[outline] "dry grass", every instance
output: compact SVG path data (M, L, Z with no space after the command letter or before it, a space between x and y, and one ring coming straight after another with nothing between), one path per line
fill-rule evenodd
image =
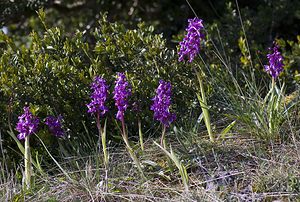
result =
M185 192L178 173L174 165L170 168L165 155L152 143L146 144L146 150L142 158L144 168L149 180L142 182L136 169L125 151L120 150L110 154L110 167L108 187L106 190L104 179L104 170L96 166L96 160L101 158L97 155L91 156L70 158L61 164L67 171L74 181L69 181L59 170L53 169L46 176L34 175L35 185L31 191L26 194L22 192L20 179L15 176L16 171L7 172L6 179L1 179L0 192L0 201L272 201L276 200L287 201L300 200L299 194L300 188L300 161L294 144L267 145L250 139L234 138L212 145L212 144L196 137L183 145L177 142L172 143L174 149L187 167L190 180L190 188L189 193Z

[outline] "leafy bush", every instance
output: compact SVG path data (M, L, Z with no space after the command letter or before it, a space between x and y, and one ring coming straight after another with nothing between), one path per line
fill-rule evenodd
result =
M46 15L42 10L39 15L46 31L41 35L33 31L28 38L26 43L18 44L18 40L1 33L1 42L4 47L0 60L0 76L1 110L4 114L11 113L13 117L11 123L13 127L18 113L26 103L31 105L33 112L43 118L48 114L62 114L65 120L65 124L70 131L71 137L76 137L84 131L83 122L90 126L91 118L86 114L90 91L89 86L95 75L104 75L110 85L112 93L116 72L126 72L128 78L133 89L129 110L125 116L129 124L133 125L137 124L135 116L140 115L147 128L153 123L152 114L149 109L159 79L170 80L175 89L173 97L178 114L179 120L185 116L194 98L192 82L193 78L188 70L178 63L175 51L168 48L162 34L154 34L154 27L140 23L136 29L127 29L122 23L109 23L105 14L99 22L99 27L92 34L78 31L71 36L58 28L47 28L45 21ZM114 119L116 110L111 98L109 119ZM8 128L5 114L1 119L2 127ZM111 132L117 128L112 120L108 127ZM94 40L90 43L85 40L88 34L94 36ZM137 127L129 127L135 135Z
M278 41L282 48L284 58L286 74L285 76L291 81L290 85L297 83L299 84L300 78L299 65L300 67L300 35L297 36L297 41L280 39Z

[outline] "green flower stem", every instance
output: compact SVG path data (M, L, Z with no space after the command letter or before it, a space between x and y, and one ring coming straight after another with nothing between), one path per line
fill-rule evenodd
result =
M25 162L25 185L27 189L30 189L31 183L31 160L30 145L29 140L30 136L28 134L25 138L25 155L24 153L25 160L24 158Z
M166 150L167 150L166 137L165 139L166 133L166 127L167 129L166 125L163 124L162 127L163 127L162 130L162 134L160 143L161 147L165 149ZM169 167L172 172L173 170L173 168L172 163L168 157L167 159L168 167Z
M101 150L100 146L102 143L102 150L104 158L104 161L105 169L108 169L108 158L106 142L106 132L103 132L107 130L104 128L104 131L102 131L102 129L100 121L100 116L98 112L96 122L97 122L97 126L99 134L99 151ZM106 127L106 123L105 126L103 126Z
M144 151L143 135L142 131L141 120L142 119L138 118L138 122L139 136L139 140L142 152L143 151Z
M25 158L25 149L21 142L17 138L13 131L12 127L11 126L9 122L9 129L11 130L7 131L8 133L13 139L16 143L20 151L24 156ZM46 175L44 171L42 169L39 163L35 162L35 160L31 158L30 161L35 168L39 171L41 175Z
M100 115L101 114L97 113L96 122L97 122L97 126L99 134L99 152L101 149L101 142L102 144L102 148L103 156L105 171L105 176L106 192L108 188L108 167L109 162L107 150L106 141L106 120L105 122L103 132L102 129L100 121Z
M195 69L194 69L196 73L200 88L200 91L201 95L198 95L198 97L203 114L204 121L208 132L209 137L211 142L214 142L215 140L214 136L212 132L211 125L210 116L208 108L207 102L203 85L203 82L201 74Z
M102 141L103 153L104 157L105 173L105 179L106 187L106 191L108 191L108 175L109 163L109 159L107 151L106 140L106 122L105 120L104 130L102 136Z
M269 119L269 134L272 135L274 131L274 129L273 122L274 122L272 118L273 114L273 106L274 100L273 102L274 94L275 86L276 82L275 84L275 80L272 76L272 81L271 92L271 96L270 101L272 106L270 110Z
M104 158L104 162L106 166L107 170L108 169L108 165L109 161L107 150L106 141L106 128L105 130L104 128L105 132L102 133L102 142L103 150Z
M99 138L98 142L99 146L99 151L101 151L101 141L102 133L100 119L100 115L98 111L96 118L96 123L98 131Z
M129 143L128 138L126 131L124 117L121 121L122 125L122 136L125 143L127 149L132 159L136 165L140 173L141 177L145 180L147 180L147 178L146 178L142 169L141 164L139 160L135 154Z
M163 123L163 128L162 132L161 141L160 143L163 148L166 149L167 148L166 145L165 137L166 133L166 127Z

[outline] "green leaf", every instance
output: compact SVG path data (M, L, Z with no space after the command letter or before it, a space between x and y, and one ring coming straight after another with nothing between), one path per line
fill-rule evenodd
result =
M226 128L221 131L221 138L224 139L226 135L235 125L236 124L236 120L235 120L229 124Z

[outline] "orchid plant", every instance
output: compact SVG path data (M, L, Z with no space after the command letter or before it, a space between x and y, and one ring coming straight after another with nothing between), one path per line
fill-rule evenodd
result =
M88 113L95 115L99 136L99 151L101 150L101 146L102 144L102 149L104 160L105 172L105 176L106 186L108 182L108 170L109 158L107 150L106 139L106 120L103 129L100 121L100 117L103 117L108 110L108 108L105 104L108 94L108 85L106 84L106 80L101 77L97 76L94 79L93 83L91 84L91 88L93 91L90 97L91 98L91 102L87 105L88 109Z
M156 96L151 100L153 100L153 104L150 109L154 111L154 119L160 121L163 127L161 139L161 146L165 148L166 148L165 138L166 128L176 119L176 115L175 114L170 112L171 98L171 89L172 87L170 82L165 82L167 81L159 80L159 85L156 91Z
M264 66L266 72L270 74L272 78L272 82L271 87L269 92L265 98L265 102L269 97L268 112L268 116L269 115L268 119L269 127L269 134L272 135L276 132L276 123L278 119L276 111L280 111L279 107L282 99L283 97L283 93L282 91L284 90L283 86L280 90L278 95L276 95L276 81L280 74L283 70L283 58L280 51L279 50L279 46L275 43L277 42L273 42L273 47L272 47L268 49L272 51L272 53L267 54L267 56L269 64Z
M30 111L30 107L27 106L23 108L24 112L23 114L18 117L18 121L16 126L16 130L20 133L16 136L20 140L25 140L24 157L25 170L24 175L24 188L29 189L31 188L32 164L36 167L40 169L39 170L41 173L42 171L39 165L31 158L30 145L30 136L37 133L39 128L40 120L37 116L33 115ZM49 132L55 136L58 137L63 137L65 134L64 130L63 130L61 122L62 122L62 116L60 115L57 117L53 116L49 115L51 116L46 117L44 124L48 126L48 128ZM62 168L49 152L44 144L41 139L37 136L37 137L41 142L50 156L64 173L68 176L69 179L71 179L68 175Z
M200 44L203 39L204 41L204 35L201 31L204 29L203 20L196 17L188 20L189 25L186 29L187 33L184 38L182 42L180 42L180 49L178 53L180 62L184 61L187 57L189 63L192 63L199 52L200 50ZM200 94L198 93L197 95L203 114L204 121L207 129L210 140L214 143L215 139L212 132L211 124L209 111L208 107L204 88L203 83L203 73L199 72L195 67L194 70L198 80L200 89Z
M31 184L31 172L32 174L31 167L31 163L30 142L30 135L34 134L38 129L39 121L40 123L39 118L35 116L30 112L30 108L28 107L24 107L24 113L20 116L18 118L18 122L16 128L16 129L19 133L18 136L17 136L19 140L25 140L25 151L24 156L25 170L24 177L25 187L30 190Z
M146 178L143 172L141 164L134 151L130 145L128 138L128 135L126 129L125 123L124 114L128 106L128 99L131 94L131 89L128 82L127 83L126 77L124 73L117 73L117 81L116 79L115 84L114 93L113 91L114 96L113 97L115 101L115 105L118 109L118 111L116 115L116 117L120 122L121 120L122 130L121 134L124 141L127 149L132 159L136 165L143 179L147 179Z

